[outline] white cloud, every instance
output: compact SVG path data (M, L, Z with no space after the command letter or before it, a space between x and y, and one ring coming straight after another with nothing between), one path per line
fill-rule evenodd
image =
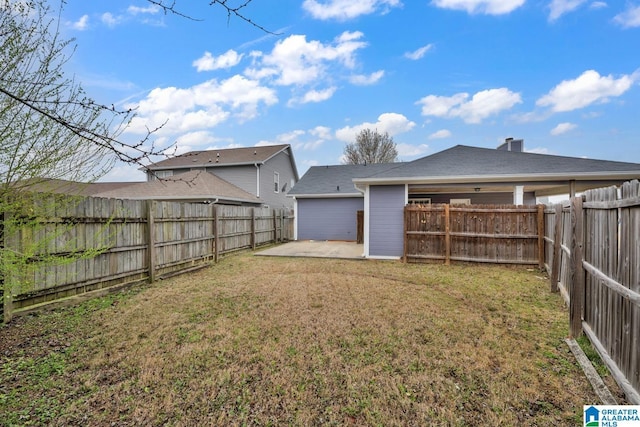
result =
M114 15L108 12L101 14L101 21L107 26L112 28L119 24L122 20L122 18L118 16L114 16Z
M191 132L181 135L177 143L176 154L179 154L195 150L199 150L204 145L208 145L213 144L219 141L211 132L204 130L199 131Z
M379 12L385 14L393 7L398 7L402 6L401 0L361 0L357 1L349 0L329 0L322 2L315 0L305 0L302 5L303 9L309 13L316 19L325 20L335 19L340 21L344 21L355 18L359 16Z
M150 5L147 7L140 7L132 5L128 7L127 12L132 15L145 14L149 14L154 15L158 13L161 9L159 6L155 5Z
M471 14L481 14L496 15L507 14L522 6L525 2L525 0L433 0L432 4L437 7L448 9L461 10Z
M366 122L352 127L347 126L336 131L336 138L346 142L353 142L357 134L364 129L369 129L376 130L380 133L388 132L390 136L393 136L410 130L415 126L414 122L407 119L404 115L396 113L383 113L378 117L378 121L375 123L370 123Z
M610 97L616 97L621 95L629 89L637 77L635 74L631 75L624 75L616 80L612 75L606 76L602 76L597 72L593 70L588 70L574 80L566 80L561 82L547 94L537 100L536 105L545 107L549 106L553 112L564 112L586 107L594 103L607 103Z
M602 1L593 1L589 6L590 9L595 10L604 8L608 7L608 4L606 2Z
M218 57L214 57L210 52L206 51L203 56L192 62L192 65L196 68L198 72L205 71L211 71L219 69L225 69L233 67L239 63L243 56L235 51L231 49Z
M323 126L316 126L316 127L310 130L309 132L310 134L319 138L327 140L332 138L331 130L329 127Z
M287 144L293 144L300 137L307 133L303 130L295 130L287 133L279 134L276 138L276 142L272 145Z
M623 28L627 28L640 27L640 5L634 6L630 4L625 11L619 14L614 17L614 21L621 25Z
M355 75L350 77L349 80L352 84L361 86L372 85L376 83L383 77L385 73L382 69L369 75Z
M138 105L137 115L126 132L144 134L148 128L153 128L167 122L159 133L160 135L192 132L213 127L234 116L241 122L256 117L259 104L271 105L277 103L277 97L272 89L261 86L258 81L249 80L244 77L236 75L224 81L210 80L192 87L183 89L173 87L153 89Z
M326 89L318 91L319 90L311 90L304 94L302 98L298 100L299 103L304 104L308 103L315 102L315 103L325 101L331 98L335 92L336 87L331 87Z
M324 144L327 140L332 139L330 129L322 126L318 126L308 131L297 130L277 135L274 141L263 140L257 145L268 145L289 144L297 151L311 151L315 150Z
M550 131L550 135L557 136L566 133L576 128L577 126L578 125L568 122L564 122L559 124Z
M550 10L549 21L554 21L564 14L571 12L575 10L587 0L552 0L549 6Z
M106 12L101 15L101 22L111 28L134 19L143 24L155 26L164 26L163 17L159 17L154 19L148 17L156 15L163 9L156 5L151 5L147 7L129 6L124 14L119 14L115 15L110 12Z
M459 93L449 97L429 95L419 100L417 103L422 106L422 115L446 118L453 118L458 117L463 119L467 123L479 123L486 118L512 108L513 106L522 102L520 94L513 92L506 88L500 88L498 89L491 89L478 92L469 100L469 93Z
M448 138L452 136L452 134L449 130L445 129L442 129L435 132L428 136L428 139L443 139Z
M414 51L410 52L407 52L403 55L407 58L413 60L417 60L423 58L427 52L433 49L433 44L429 44L424 46L423 46Z
M74 29L79 31L83 31L87 29L89 25L89 16L85 14L77 21L70 24L70 26Z
M396 146L398 152L398 156L403 159L410 158L414 158L424 154L428 152L429 146L426 144L414 145L403 143L397 143Z
M318 41L307 41L305 35L292 35L283 40L277 42L270 54L251 53L255 64L244 72L247 76L259 79L274 78L277 85L303 85L317 82L329 76L331 71L336 71L332 68L338 64L352 70L356 64L356 59L355 55L358 50L364 48L367 44L360 40L364 35L360 32L344 32L333 40L331 44L324 44Z

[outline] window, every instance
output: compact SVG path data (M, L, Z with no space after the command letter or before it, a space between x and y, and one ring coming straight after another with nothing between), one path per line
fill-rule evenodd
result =
M279 185L279 174L278 172L274 172L274 191L275 193L279 193L280 188Z
M160 170L158 171L154 171L153 174L153 180L167 178L173 176L173 170Z
M450 204L453 205L471 205L471 200L469 199L450 199Z
M413 199L409 199L408 203L410 204L419 205L430 205L431 203L431 198L417 198Z

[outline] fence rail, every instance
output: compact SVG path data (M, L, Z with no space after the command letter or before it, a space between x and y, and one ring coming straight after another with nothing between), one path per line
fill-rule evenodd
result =
M423 206L409 205L405 207L405 227L404 260L410 262L418 262L426 260L440 260L448 264L453 261L511 264L542 265L544 246L543 206L482 205L462 206L443 204L436 204Z
M640 245L637 240L640 235L640 181L632 181L624 184L620 190L614 187L587 191L584 196L572 198L569 205L557 205L553 208L545 210L547 253L545 265L550 273L551 290L561 292L569 306L571 335L577 336L584 332L598 351L630 402L640 405Z
M26 313L56 303L103 294L117 289L200 268L230 252L293 239L293 216L291 210L194 203L142 201L95 198L77 198L48 195L35 196L22 218L3 218L2 225L17 224L10 233L5 226L3 237L3 254L16 254L14 265L0 278L3 282L2 314L5 321L9 321L15 314Z

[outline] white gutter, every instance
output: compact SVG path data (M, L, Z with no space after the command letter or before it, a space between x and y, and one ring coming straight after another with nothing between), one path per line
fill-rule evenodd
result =
M622 172L618 171L610 172L597 172L577 173L568 175L564 174L551 173L547 174L532 174L524 175L520 174L500 175L478 175L456 176L433 176L411 177L377 178L354 178L353 181L356 186L359 184L382 185L399 184L427 184L432 183L436 184L455 183L499 182L506 182L521 181L526 182L584 180L628 180L640 177L640 170Z
M356 197L360 198L363 197L363 193L339 193L341 194L333 193L326 193L322 194L297 194L291 195L287 194L287 197L298 198L351 198Z
M363 196L366 192L366 185L364 188L360 187L354 182L355 189L362 193ZM355 180L356 179L352 180L355 181Z

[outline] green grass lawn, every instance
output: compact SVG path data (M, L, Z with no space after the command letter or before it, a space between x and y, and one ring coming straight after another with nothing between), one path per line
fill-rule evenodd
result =
M559 295L550 293L548 282L538 271L487 265L420 265L392 262L273 258L239 254L205 270L159 282L139 290L90 301L79 306L20 319L0 329L0 420L2 425L188 426L203 425L460 425L579 425L582 421L582 405L599 402L564 342L569 318Z

